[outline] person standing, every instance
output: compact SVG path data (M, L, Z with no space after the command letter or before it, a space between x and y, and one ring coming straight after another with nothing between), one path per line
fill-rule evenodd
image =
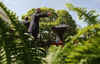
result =
M39 27L39 22L40 18L45 17L51 16L51 13L49 12L45 13L41 12L40 8L37 8L36 11L32 16L32 20L29 25L28 32L32 34L32 37L33 35L35 39L38 39Z

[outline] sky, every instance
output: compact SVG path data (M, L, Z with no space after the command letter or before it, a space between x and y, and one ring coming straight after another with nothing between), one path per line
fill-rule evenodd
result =
M30 9L32 8L36 8L45 7L57 9L67 9L65 5L67 3L71 3L76 6L81 7L87 8L90 9L94 9L98 12L100 12L100 0L1 0L8 8L16 12L17 16L20 16L25 13ZM71 13L73 17L76 21L80 21L77 19L76 18L77 15L75 13L71 12ZM81 23L79 22L78 22L79 24Z

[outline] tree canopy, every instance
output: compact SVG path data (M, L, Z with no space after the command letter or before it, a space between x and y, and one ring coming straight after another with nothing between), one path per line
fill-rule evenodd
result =
M45 18L41 18L40 21L40 31L39 36L40 34L40 40L34 40L34 37L26 32L28 31L27 30L25 26L21 22L23 22L24 19L27 15L30 19L29 20L31 23L31 17L35 12L35 8L30 9L27 13L23 14L22 17L21 21L18 18L14 12L10 10L1 2L0 3L0 64L100 64L100 51L99 53L100 47L100 43L99 45L100 39L100 20L98 19L99 15L96 11L92 10L87 10L89 9L76 7L75 6L71 4L67 4L67 8L73 11L77 12L78 17L79 19L85 21L83 22L87 22L88 25L86 26L82 29L78 28L77 30L77 26L75 22L72 17L67 10L57 10L50 8L45 8L47 7L40 8L42 12L48 12L52 13L52 16ZM64 45L63 47L59 46L54 46L50 45L48 46L44 44L49 44L47 43L51 41L49 40L54 40L55 42L55 34L52 30L51 28L58 25L62 24L63 23L70 26L70 30L69 31L65 31L64 38Z

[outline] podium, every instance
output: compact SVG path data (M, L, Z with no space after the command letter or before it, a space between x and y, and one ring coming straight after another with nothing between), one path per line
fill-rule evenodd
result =
M52 44L60 44L61 45L65 43L63 43L64 41L64 34L68 29L69 31L70 26L65 24L60 24L60 25L52 27L53 32L56 34L56 42ZM58 41L58 42L57 43L57 41Z

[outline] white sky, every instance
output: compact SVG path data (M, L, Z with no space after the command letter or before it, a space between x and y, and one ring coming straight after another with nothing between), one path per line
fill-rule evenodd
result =
M66 3L71 3L76 6L83 7L90 9L94 9L98 11L96 12L100 12L100 0L2 0L3 3L10 9L16 12L18 16L20 16L26 12L28 10L32 8L35 8L44 7L44 6L49 8L62 9L67 9L65 6ZM71 12L71 13L73 17L76 21L79 21L76 17L75 13ZM82 25L84 23L80 22L82 23L78 22L78 24Z

